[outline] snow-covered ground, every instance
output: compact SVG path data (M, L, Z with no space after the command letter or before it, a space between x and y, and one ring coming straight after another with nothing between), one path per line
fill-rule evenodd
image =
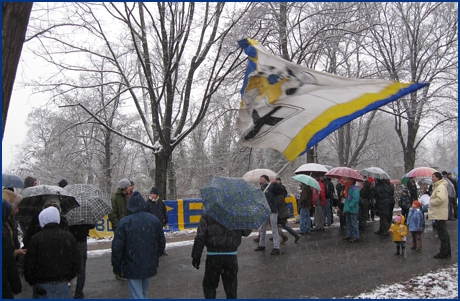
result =
M458 299L458 265L454 263L451 267L437 270L418 277L415 277L403 283L397 283L390 285L384 285L372 291L363 293L357 296L344 296L345 299ZM167 249L184 246L189 246L193 245L193 240L184 240L186 241L171 242L167 244ZM178 235L191 234L196 233L195 229L187 231L166 232L164 236L169 237ZM88 251L88 257L93 257L100 256L111 251L110 249ZM109 242L113 238L99 239L93 239L89 238L87 244L93 244L103 242ZM254 232L249 236L254 236L258 234Z

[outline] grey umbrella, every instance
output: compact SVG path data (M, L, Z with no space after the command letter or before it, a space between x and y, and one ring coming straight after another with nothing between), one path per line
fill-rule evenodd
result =
M69 211L66 215L67 220L69 225L80 225L85 224L94 225L112 210L110 199L110 195L104 192L94 185L88 184L73 184L65 186L64 190L73 195L79 201L80 206Z
M378 167L368 167L370 168L366 168L360 171L361 175L374 178L375 179L390 179L389 175L382 169Z
M18 176L13 174L3 173L2 174L2 187L8 187L19 188L23 189L24 188L24 184L22 179Z

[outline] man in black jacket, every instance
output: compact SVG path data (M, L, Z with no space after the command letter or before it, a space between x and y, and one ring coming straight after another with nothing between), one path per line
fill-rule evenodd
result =
M271 211L270 215L267 218L260 226L260 237L259 244L255 251L265 251L265 246L266 230L269 223L272 227L273 245L274 245L270 255L280 255L280 237L277 228L278 215L278 211L277 200L274 192L281 189L278 184L273 181L269 186L269 177L266 175L261 175L260 180L261 189L265 194L266 198Z
M44 229L31 238L25 258L25 279L29 284L33 286L33 298L66 299L71 298L68 282L77 275L81 262L80 254L77 248L75 239L71 233L59 228L60 214L57 208L51 206L41 211L39 218L40 226Z
M243 236L247 237L252 231L252 229L236 230L229 230L208 215L203 214L200 220L192 251L192 265L197 269L199 269L202 253L205 245L207 248L207 254L203 284L204 297L207 299L216 299L216 292L219 282L219 275L221 275L223 284L227 299L237 299L237 275L238 271L237 250L241 242Z

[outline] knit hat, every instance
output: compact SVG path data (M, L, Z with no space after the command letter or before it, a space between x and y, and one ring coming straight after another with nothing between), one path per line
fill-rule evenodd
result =
M58 184L59 187L63 188L68 185L68 182L64 179L62 179Z
M158 188L154 186L153 186L150 191L150 194L154 194L158 195L159 193Z
M60 214L57 208L51 206L47 208L46 208L40 212L39 217L39 223L41 228L44 228L47 224L51 223L55 223L59 224L60 222Z
M6 189L2 191L2 198L9 202L11 205L13 210L17 208L19 204L22 200L22 196L16 193Z
M401 215L397 215L394 220L396 220L394 221L400 223L402 220L402 216Z
M127 179L125 178L121 180L120 180L118 184L120 189L123 190L130 186L131 186L131 182Z
M421 203L417 200L416 199L413 203L413 205L415 205L419 208L421 208Z

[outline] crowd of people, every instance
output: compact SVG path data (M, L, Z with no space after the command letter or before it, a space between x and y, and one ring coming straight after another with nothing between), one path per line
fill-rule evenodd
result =
M92 224L69 225L66 217L61 213L60 195L42 195L43 206L35 216L21 216L20 220L16 216L19 211L18 205L22 200L22 196L14 192L14 188L6 188L2 192L2 245L3 249L2 274L2 299L12 299L23 290L20 275L24 275L25 281L33 287L31 299L71 299L70 280L77 277L74 299L84 299L83 291L86 277L87 241L89 230L96 226ZM165 255L165 239L163 228L169 223L164 201L159 198L157 187L152 187L148 198L144 199L139 192L134 191L134 182L124 179L118 182L118 187L111 199L112 211L109 216L114 232L112 244L112 269L118 279L127 280L131 298L146 298L150 279L156 274L160 256ZM24 189L38 185L37 179L28 176L24 181ZM69 184L64 178L56 185L63 188ZM22 244L20 241L19 228L22 233Z
M271 211L259 228L259 236L254 239L258 244L255 251L260 252L266 250L267 226L271 226L273 246L270 255L281 255L280 247L289 240L283 229L293 236L295 244L304 235L317 231L322 231L333 223L333 207L337 208L340 227L347 230L344 240L353 243L360 241L360 232L368 229L367 222L379 217L379 227L375 234L383 236L391 236L396 246L396 255L404 255L407 236L412 235L411 250L418 251L422 250L422 234L426 219L431 220L441 243L439 253L432 257L439 259L451 258L451 245L445 221L458 219L457 199L458 195L457 182L447 173L434 172L430 183L419 182L420 196L414 179L409 179L399 198L395 198L395 189L389 180L365 178L363 183L351 178L342 179L334 186L331 179L320 175L316 177L320 191L301 182L297 206L300 219L300 232L295 232L287 223L290 213L285 201L288 192L279 178L270 180L267 175L260 175L260 188L265 195ZM23 198L13 190L6 188L2 194L2 225L3 269L2 298L12 298L21 292L22 286L19 274L24 273L25 281L34 288L32 298L71 299L70 280L77 277L74 299L84 298L84 290L87 252L87 238L90 230L95 225L68 225L66 218L61 212L59 195L43 196L43 207L37 215L17 220L18 206ZM113 271L117 279L127 280L131 298L141 299L146 298L151 278L156 275L160 257L164 255L166 243L163 228L168 224L168 217L164 201L160 199L157 187L152 187L146 199L134 189L134 182L122 178L111 200L113 209L108 215L114 231L111 260ZM203 249L208 248L203 285L204 298L216 298L216 291L221 277L227 298L237 298L238 248L244 236L248 236L254 229L228 230L204 212L200 220L191 254L193 267L199 270ZM24 182L26 187L37 185L39 181L29 176ZM393 210L397 203L402 212L393 219ZM66 179L57 184L61 187L68 185ZM19 240L18 229L23 233L22 245Z

